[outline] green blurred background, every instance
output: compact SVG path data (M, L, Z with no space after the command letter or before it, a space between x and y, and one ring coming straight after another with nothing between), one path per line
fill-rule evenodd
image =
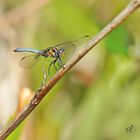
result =
M140 11L138 10L132 15L122 24L112 32L100 43L93 49L73 68L61 79L31 114L8 138L8 140L93 140L138 140L140 137L140 56ZM0 63L2 67L0 71L0 89L1 93L0 106L0 123L1 129L9 123L23 107L29 100L24 102L24 87L35 92L39 87L43 78L41 63L30 70L23 69L18 66L18 62L23 54L18 54L11 51L18 47L36 48L39 49L49 47L58 43L81 37L88 34L93 37L119 13L130 1L126 0L117 1L111 0L48 0L32 0L27 1L21 0L5 0L0 2L0 15L5 24L0 24ZM56 72L52 71L52 75Z

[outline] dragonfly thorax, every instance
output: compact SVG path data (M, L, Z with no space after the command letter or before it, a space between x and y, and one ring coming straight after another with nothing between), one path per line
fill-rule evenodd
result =
M47 53L47 56L55 58L60 58L58 57L62 56L62 54L66 51L62 48L59 49L55 47L54 48L50 48L46 53Z

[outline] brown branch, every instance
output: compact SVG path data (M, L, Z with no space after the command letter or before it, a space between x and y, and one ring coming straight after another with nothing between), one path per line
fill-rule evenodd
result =
M23 21L24 20L25 20L37 13L39 13L37 12L45 6L49 4L51 0L33 0L29 1L27 0L27 2L21 6L7 13L2 17L0 17L0 28L6 27L7 26L11 24L16 24Z
M83 49L80 53L76 55L73 59L66 64L64 69L62 69L56 73L48 83L38 91L37 91L35 95L30 102L24 109L21 113L19 113L17 117L12 122L12 123L3 130L0 135L0 140L4 140L9 135L20 125L22 121L26 119L26 118L40 102L44 97L52 88L62 77L65 73L71 69L82 57L86 54L98 43L109 33L114 29L120 24L137 9L140 5L140 0L133 0L113 21L109 24L98 34L93 38L91 40Z

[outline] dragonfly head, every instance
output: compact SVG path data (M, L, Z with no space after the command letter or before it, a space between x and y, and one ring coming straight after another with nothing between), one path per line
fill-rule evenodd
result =
M62 48L58 50L58 52L60 56L64 54L65 53L65 49L63 48Z

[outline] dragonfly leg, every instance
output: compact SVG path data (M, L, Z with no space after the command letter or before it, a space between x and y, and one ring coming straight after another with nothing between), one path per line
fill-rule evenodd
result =
M56 58L53 62L53 65L56 71L57 71L57 68L55 64L57 60Z
M58 65L59 67L63 67L64 70L64 65L62 60L59 56L58 61Z
M54 67L57 72L57 69L55 65L55 64L57 60L56 58L55 60L50 63L49 65L48 72L48 76L50 72L50 69L52 65L52 63Z
M50 73L50 69L53 63L53 61L49 64L48 71L48 76Z

